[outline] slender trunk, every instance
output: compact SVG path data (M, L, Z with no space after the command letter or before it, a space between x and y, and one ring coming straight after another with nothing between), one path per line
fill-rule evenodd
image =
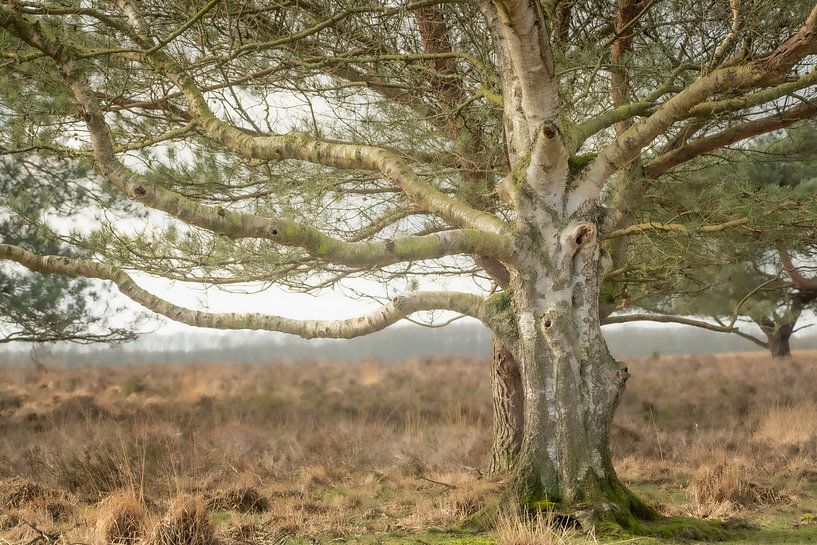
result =
M512 353L498 338L494 337L493 342L493 358L491 370L491 376L493 403L493 439L490 470L491 473L510 471L515 464L521 447L523 426L523 393L520 372Z

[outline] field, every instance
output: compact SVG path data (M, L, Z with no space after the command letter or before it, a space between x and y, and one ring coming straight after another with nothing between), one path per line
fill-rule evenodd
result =
M353 364L325 363L250 365L125 366L38 370L31 368L4 368L0 398L0 543L133 543L201 545L212 543L500 543L504 545L607 542L645 544L672 542L658 537L575 535L511 513L503 515L492 531L470 534L457 527L464 518L482 508L493 493L503 487L502 479L484 475L489 453L491 422L488 361L447 359L386 364L376 361ZM817 534L817 352L800 352L790 361L774 361L759 353L641 359L628 362L632 377L615 421L613 442L618 471L622 479L666 514L725 520L726 543L816 543Z

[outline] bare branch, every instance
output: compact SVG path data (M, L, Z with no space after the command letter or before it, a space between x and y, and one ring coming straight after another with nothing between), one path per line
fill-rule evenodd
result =
M693 231L683 224L677 223L648 222L630 225L607 233L604 237L606 239L612 239L637 234L642 234L652 231L674 232L686 235L692 235ZM696 229L694 233L716 233L747 224L750 221L746 217L734 219L724 223L703 225Z
M732 333L737 332L737 328L712 324L704 321L685 317L660 314L646 313L639 313L608 317L602 321L602 325L606 325L624 323L639 321L649 321L665 323L677 323L706 329L717 332Z
M732 48L737 40L739 31L743 20L741 10L740 0L729 0L731 9L732 23L729 31L724 37L715 49L708 66L710 71L720 65L726 56Z

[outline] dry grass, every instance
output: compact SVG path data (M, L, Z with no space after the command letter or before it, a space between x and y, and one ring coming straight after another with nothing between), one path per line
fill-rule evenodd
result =
M213 509L230 510L245 513L261 513L269 509L269 503L268 499L259 493L258 490L252 487L244 487L232 489L219 493L208 501L209 507Z
M0 507L7 509L19 508L42 504L59 497L59 493L53 491L27 478L16 477L0 482Z
M761 418L755 436L758 440L767 441L780 446L789 447L804 447L811 443L817 443L817 407L813 403L805 402L805 403L792 406L773 405Z
M174 501L168 513L156 526L150 539L150 545L212 545L216 542L214 529L209 520L205 503L199 498L181 496Z
M134 520L165 520L153 538L175 540L172 519L191 523L197 540L240 541L245 536L334 537L399 530L410 531L450 525L481 508L504 483L483 477L489 458L491 419L488 362L453 359L408 361L395 365L372 361L358 365L320 362L260 365L185 365L37 370L4 368L0 399L0 539L26 542L25 521L63 534L65 542L115 541L114 514L113 499L124 489L145 500ZM624 481L677 490L690 481L686 500L672 500L675 511L726 519L798 495L798 486L817 477L817 380L817 353L800 353L790 362L773 362L761 354L661 358L627 362L632 376L614 424L612 441L616 466ZM177 520L164 511L178 496L199 496L205 501ZM151 540L148 522L140 533L121 530L123 541L137 535L144 544ZM206 505L215 524L207 524Z
M729 503L742 507L749 507L780 502L784 496L772 486L757 481L748 467L733 460L729 462L718 462L711 465L703 465L694 474L689 489L694 501L700 504L715 503Z
M550 512L538 513L531 516L516 510L501 513L496 524L496 528L499 545L589 545L597 542L592 535L580 535L559 523L558 519Z
M112 495L101 502L97 509L96 535L98 543L102 544L113 543L131 543L145 536L147 528L148 512L143 503L130 492L121 492Z
M683 514L703 518L708 518L725 520L737 517L747 510L772 504L788 502L789 496L766 478L762 478L743 461L736 459L729 460L716 460L709 464L702 465L694 472L692 480L688 488L692 501L690 505L682 509Z

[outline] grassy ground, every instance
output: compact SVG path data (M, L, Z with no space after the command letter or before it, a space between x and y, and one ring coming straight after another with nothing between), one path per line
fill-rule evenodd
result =
M212 543L341 543L384 544L499 543L506 545L612 542L644 544L697 541L678 538L577 535L549 528L547 521L506 514L492 532L476 535L452 531L463 518L479 510L505 483L484 475L490 444L490 408L487 361L423 360L390 365L374 361L354 365L321 363L250 366L234 365L60 369L4 369L0 397L0 543L28 543L42 532L68 543L149 543L153 545L206 545ZM627 362L632 376L614 425L614 456L621 479L668 516L723 520L728 543L817 543L817 352L804 352L785 362L771 361L761 354L671 357Z

